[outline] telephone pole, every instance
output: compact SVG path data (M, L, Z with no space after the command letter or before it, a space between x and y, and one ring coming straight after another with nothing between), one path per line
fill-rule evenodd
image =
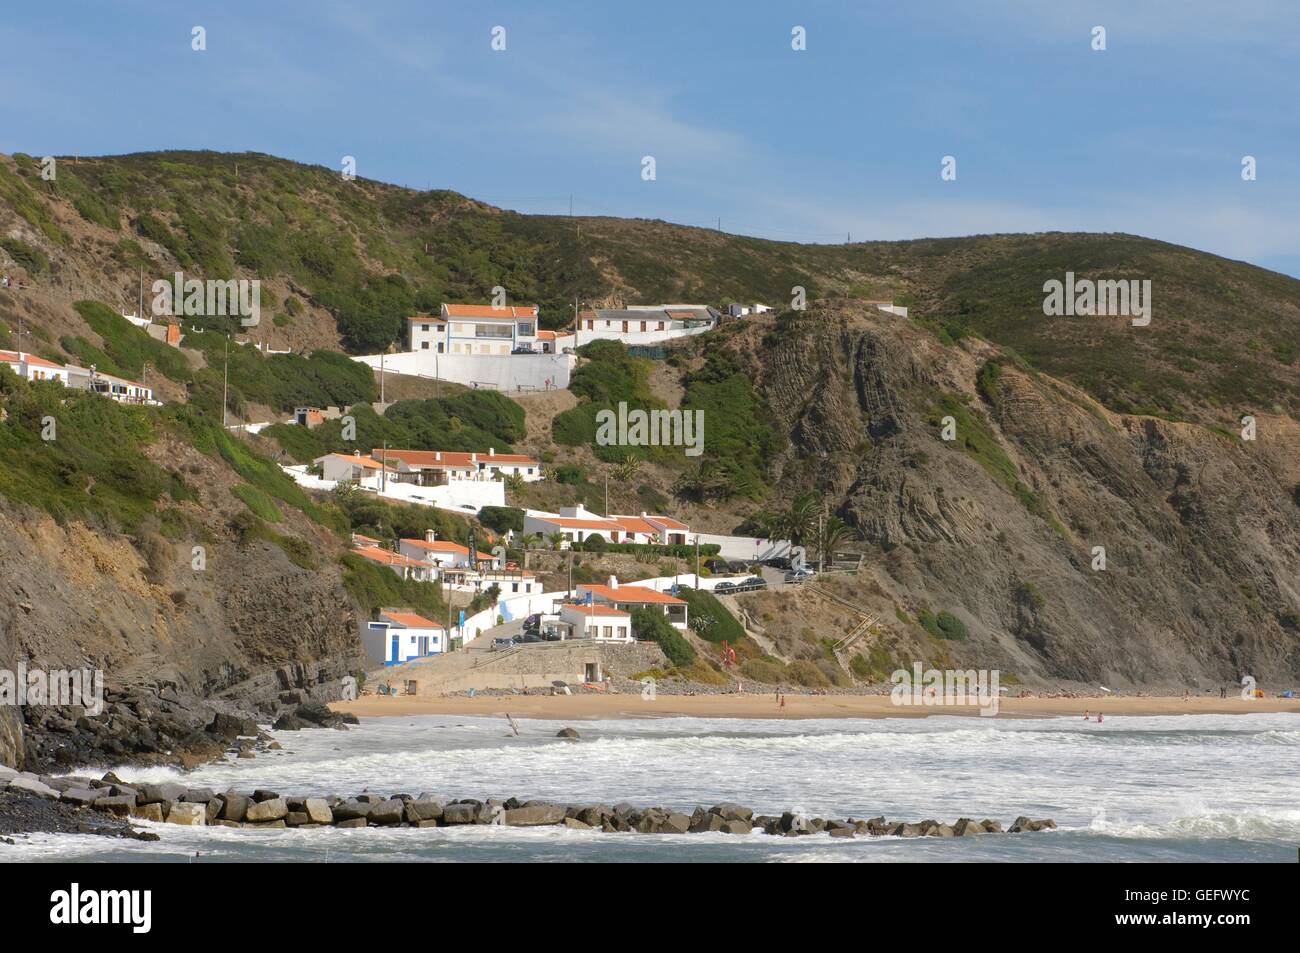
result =
M227 334L225 345L225 356L223 374L222 426L224 431L227 425L228 383L229 334Z

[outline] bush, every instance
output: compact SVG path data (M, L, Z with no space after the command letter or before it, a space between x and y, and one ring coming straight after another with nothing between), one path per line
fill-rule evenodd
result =
M253 514L269 522L280 522L283 518L282 513L272 500L263 491L244 483L231 487L231 494L241 500Z
M576 485L580 485L586 481L585 472L581 467L575 465L568 464L560 466L556 469L555 482L563 484ZM1300 487L1297 487L1297 499L1300 500Z
M790 663L786 668L787 680L798 685L808 687L829 687L832 683L814 662L805 659L801 659Z
M740 673L746 678L758 682L771 685L779 685L787 680L783 665L777 660L769 658L761 659L748 659L740 663Z
M632 613L631 623L634 635L640 640L650 640L656 642L672 664L680 668L688 667L695 661L695 651L677 629L671 625L661 611L651 608L638 608Z
M726 641L730 644L735 645L745 638L744 629L731 613L711 592L684 587L679 587L677 596L688 604L688 625L699 637L707 641L717 643Z
M513 507L491 506L483 506L477 518L483 525L503 535L510 531L523 532L524 516L524 510Z

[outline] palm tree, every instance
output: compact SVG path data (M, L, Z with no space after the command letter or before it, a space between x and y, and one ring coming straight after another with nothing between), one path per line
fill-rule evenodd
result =
M821 503L820 495L815 491L811 491L796 498L784 514L784 531L792 542L801 544L813 533Z
M527 533L519 535L519 542L522 548L523 554L523 569L528 569L528 555L530 547L539 543L543 540L540 533Z
M614 469L614 473L617 479L623 482L627 482L634 478L640 469L641 465L641 460L633 454L628 454L623 461L618 464Z
M525 480L522 474L515 472L504 477L505 488L510 490L513 493L517 493L525 486Z
M819 569L823 569L827 554L833 554L835 548L850 540L861 538L859 532L835 516L830 516L822 524L817 542L818 562Z
M550 544L552 549L557 551L561 549L565 539L565 534L558 531L548 534L546 538Z

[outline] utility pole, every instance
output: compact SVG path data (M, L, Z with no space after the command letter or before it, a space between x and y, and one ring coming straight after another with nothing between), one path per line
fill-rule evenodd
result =
M228 366L229 344L229 335L227 333L225 347L225 357L223 375L222 425L224 430L227 424L228 386Z
M381 352L380 378L381 388L380 403L385 404L385 377L384 373L385 369L385 354Z
M607 472L605 476L605 516L609 518L609 477Z
M568 553L568 593L571 598L573 595L573 552L571 548Z
M699 536L697 531L695 543L695 566L694 570L695 574L695 584L698 589L700 585L700 564L699 541Z
M143 320L143 266L140 266L139 270L138 289L139 298L138 299L138 306L137 317Z

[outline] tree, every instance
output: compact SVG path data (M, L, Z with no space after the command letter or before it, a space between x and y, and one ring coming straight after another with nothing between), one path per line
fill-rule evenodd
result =
M519 535L518 539L523 551L523 567L526 571L528 567L528 554L530 547L537 545L542 541L542 537L540 533L527 533Z
M823 567L827 555L833 553L837 547L850 540L860 538L859 533L836 516L831 516L822 522L817 541L819 568Z
M557 551L561 549L565 540L565 533L557 531L549 534L546 537L552 549Z
M670 662L679 668L686 668L694 662L695 652L689 643L669 621L661 610L648 607L643 607L633 611L631 618L632 629L636 638L656 642Z

